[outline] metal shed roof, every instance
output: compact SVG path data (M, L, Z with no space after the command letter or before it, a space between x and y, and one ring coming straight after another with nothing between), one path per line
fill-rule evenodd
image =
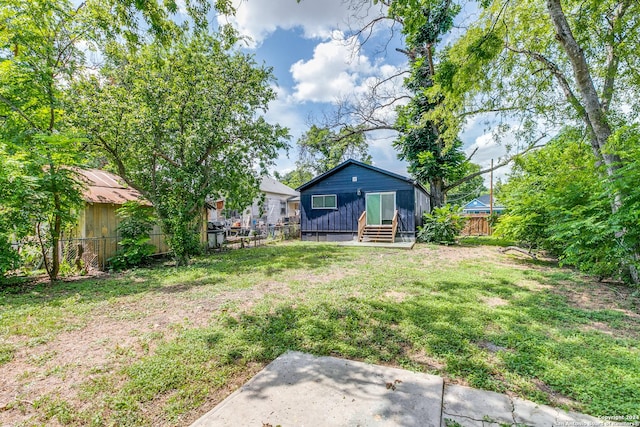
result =
M76 171L80 174L80 179L86 186L83 193L83 198L86 202L93 203L115 204L119 205L129 201L137 201L145 205L152 205L138 191L132 188L128 187L120 177L112 173L98 169L79 169Z

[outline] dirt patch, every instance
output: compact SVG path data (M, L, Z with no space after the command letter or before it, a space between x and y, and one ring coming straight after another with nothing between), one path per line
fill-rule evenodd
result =
M621 337L633 339L640 339L640 322L631 320L623 323L625 325L614 329L605 323L601 322L592 322L579 328L583 331L588 332L597 332L605 334L612 337Z
M596 282L587 282L583 285L565 286L561 288L556 288L555 292L565 296L570 304L578 308L591 310L614 309L620 310L629 316L640 319L640 315L637 311L633 309L636 298L632 296L633 290L629 288L625 288L613 289L607 285Z
M439 246L435 248L428 246L419 245L414 248L414 253L424 255L423 263L426 265L440 265L452 262L468 261L480 259L485 260L496 260L500 255L495 248L487 246L459 246L455 245L449 246Z
M610 336L614 336L620 332L617 330L615 331L608 326L607 324L600 322L593 322L589 324L582 327L581 330L586 331L595 331L603 333Z
M234 392L266 366L266 364L250 363L245 369L228 379L227 383L222 387L208 394L206 401L196 410L189 412L182 421L184 421L183 425L190 425L212 409L229 395Z
M578 402L554 390L542 381L536 378L533 378L532 381L537 388L546 394L549 399L552 406L565 406L570 408L573 410L580 410L581 406Z
M303 283L307 283L315 285L320 283L320 285L325 284L344 279L354 274L353 272L346 270L338 268L333 268L331 269L323 270L321 274L302 274L288 275L287 278L293 281L297 281Z
M445 364L430 356L422 349L417 351L412 351L408 353L408 357L413 361L421 365L429 370L440 372L447 366Z
M410 295L406 293L402 292L394 291L388 291L383 294L383 297L397 303L400 303L406 300L406 299L410 297Z
M601 310L610 309L618 311L635 320L640 322L640 299L634 293L634 289L623 285L613 285L586 279L581 283L562 283L562 286L554 287L554 292L565 297L570 305L585 310Z
M583 331L597 331L612 336L622 336L635 339L640 338L640 298L634 295L634 289L626 286L600 282L586 279L581 283L564 282L559 286L551 288L553 292L564 297L569 305L586 311L605 310L610 310L622 313L626 318L621 322L622 326L613 328L603 322L592 322L582 327Z
M122 301L98 307L90 317L90 321L83 329L63 332L41 345L29 345L27 337L10 337L17 349L12 361L0 366L0 425L11 425L26 422L42 412L33 408L34 403L44 395L79 404L82 400L78 396L82 384L99 374L114 374L143 357L154 353L158 342L175 338L181 328L175 326L204 327L225 304L238 302L240 310L248 309L267 294L288 292L288 285L278 282L266 282L248 290L227 292L217 295L214 300L176 298L173 292L146 295L144 299L132 300L126 298ZM229 388L239 386L261 368L261 365L253 365L234 377L225 388L211 393L208 400L214 404L230 393ZM154 408L144 408L152 413ZM197 415L188 414L195 419Z
M539 291L549 289L553 287L550 285L545 284L535 280L521 280L516 283L517 286L533 291Z
M505 300L499 297L485 297L480 300L484 303L484 304L492 308L503 306L508 304L509 303Z
M503 351L509 352L513 351L505 347L499 346L487 341L481 341L476 344L479 348L485 349L492 353L497 353Z

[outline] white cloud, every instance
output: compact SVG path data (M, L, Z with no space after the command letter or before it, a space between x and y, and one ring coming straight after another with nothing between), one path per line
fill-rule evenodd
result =
M237 11L234 17L218 17L220 23L231 23L243 34L251 38L250 48L259 48L262 42L278 29L288 30L297 29L305 38L319 41L309 59L293 62L289 70L293 81L292 88L278 89L279 99L271 103L267 117L270 122L277 122L289 127L293 136L292 143L309 128L308 118L304 115L327 108L325 104L348 98L354 104L365 103L371 88L383 78L399 73L399 67L385 64L389 59L386 54L375 60L363 52L357 40L345 35L350 28L361 28L359 23L370 21L367 17L380 16L381 2L374 6L371 2L351 2L343 0L301 0L299 4L292 0L236 0ZM391 145L393 138L386 137L370 139L372 153L375 161L385 168L406 174L406 165L397 162L396 154ZM386 96L396 96L402 88L402 77L376 87L377 91ZM383 118L390 123L395 119L395 106L389 106L378 112L378 118ZM281 152L278 161L279 169L289 169L292 165L291 159L286 159ZM375 43L370 39L366 48L377 57L381 49L374 53ZM387 22L382 22L374 28L375 33L386 29ZM361 8L352 8L359 3ZM294 50L290 52L294 58ZM295 157L295 151L290 154Z
M405 91L402 87L402 78L387 79L398 74L401 69L397 66L386 64L380 61L373 61L364 53L357 39L353 37L346 38L342 32L334 31L332 39L318 44L315 48L311 59L298 61L291 66L291 73L295 83L294 88L293 99L299 102L333 102L347 98L354 104L364 103L366 98L370 96L374 87L378 104L386 104L385 99L390 99ZM378 111L379 116L388 117L395 114L396 103ZM381 85L381 80L387 80Z
M332 30L344 22L344 17L348 15L348 4L342 0L302 0L299 4L293 0L246 0L237 5L236 15L232 17L218 17L218 23L231 22L239 29L240 33L250 37L255 45L259 45L263 39L278 28L287 30L295 28L302 28L304 36L308 38L317 38L324 39L328 38Z
M177 10L178 8L178 13L187 16L188 14L188 12L185 0L176 0Z
M485 133L475 139L475 143L466 149L465 151L469 156L474 150L478 149L470 161L480 165L482 169L488 168L491 164L491 159L496 164L507 155L505 146L499 143L491 133ZM510 164L494 171L494 181L500 178L504 182L511 169ZM484 174L485 185L489 187L490 174Z
M357 40L351 38L345 39L342 33L334 31L332 39L326 42L320 43L315 47L312 58L307 61L302 60L298 61L291 66L291 74L296 83L294 97L297 101L332 102L339 98L344 97L358 91L358 86L363 83L362 79L375 73L377 69L372 65L368 57L358 52Z
M277 99L269 103L268 110L264 118L271 123L278 123L289 128L294 140L308 129L308 125L300 110L291 100L291 96L286 89L279 87L273 87L273 88L277 94Z

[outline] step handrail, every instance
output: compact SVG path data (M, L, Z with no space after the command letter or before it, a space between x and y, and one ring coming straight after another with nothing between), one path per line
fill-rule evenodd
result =
M363 211L358 220L358 241L359 243L362 239L362 238L366 224L366 211Z
M395 243L395 237L397 229L398 222L398 218L399 212L400 211L396 210L392 221L392 233L391 240L392 238L392 243Z

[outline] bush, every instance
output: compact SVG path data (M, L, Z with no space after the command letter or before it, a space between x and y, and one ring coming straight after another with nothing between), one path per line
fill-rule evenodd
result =
M108 260L112 268L118 270L140 265L149 261L151 256L155 253L155 247L150 242L149 234L151 231L155 222L155 217L151 209L136 202L127 202L115 212L122 219L117 229L122 239L117 243L120 247L116 255Z
M500 197L508 207L508 213L501 218L495 230L497 235L514 240L533 249L543 249L558 257L562 264L574 266L586 273L596 275L602 278L608 277L636 282L634 275L640 267L640 234L639 230L640 192L638 181L640 177L640 127L622 127L610 140L608 150L622 159L620 167L613 176L607 176L607 172L593 155L591 147L583 142L581 129L566 129L543 148L516 159L508 182L501 187ZM612 212L612 200L619 198L621 206Z
M417 241L422 242L430 242L444 244L452 244L456 242L456 238L464 228L467 219L462 214L462 208L456 206L446 205L442 207L436 208L430 213L424 215L423 226L417 228L419 229Z
M6 273L19 267L20 258L17 252L11 245L8 238L0 233L0 281Z

